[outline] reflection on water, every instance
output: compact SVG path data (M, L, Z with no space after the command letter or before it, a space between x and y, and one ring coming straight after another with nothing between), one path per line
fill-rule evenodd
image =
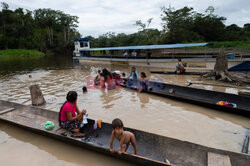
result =
M111 70L120 70L128 75L130 71L129 67L125 65L120 66L116 65L82 64L74 65L68 62L61 62L65 65L54 66L54 68L43 66L28 69L22 66L22 71L12 70L15 72L6 72L3 68L0 77L0 99L29 105L31 104L30 97L29 86L33 84L39 84L47 102L43 108L59 111L62 104L68 91L73 90L77 91L78 95L78 104L80 109L86 108L91 119L101 119L106 122L110 122L115 118L121 118L124 122L125 126L155 133L161 135L172 137L226 150L240 151L247 128L250 128L250 123L249 119L240 116L229 114L206 108L169 99L142 93L138 94L136 91L124 89L106 90L89 88L87 93L82 93L81 86L87 86L87 77L94 77L98 69L105 67ZM150 74L150 68L137 68L138 72L145 71L151 79L160 79L164 82L185 85L187 80L199 81L199 77L195 76L183 76ZM67 164L82 162L82 160L74 158L79 153L88 156L89 152L71 147L73 152L71 156L78 161L74 162L63 159L64 153L59 153L55 156ZM2 127L0 122L0 138L4 137L8 141L13 139L7 136L12 135L7 129L12 127L5 125ZM194 86L212 90L229 91L235 93L235 89L231 88L230 90L211 86L192 85ZM15 141L21 144L28 142L37 147L39 143L32 143L31 139L25 140L14 135ZM43 140L44 146L48 146L45 151L55 151L54 147L47 144ZM90 159L89 161L98 164L100 162ZM13 128L13 132L20 132L17 128ZM13 146L10 144L5 144L6 148ZM92 159L97 155L91 152ZM38 140L46 139L34 136ZM50 159L52 163L56 161L55 159ZM61 143L60 146L65 146L70 147ZM53 158L55 154L51 153ZM32 78L28 77L32 74Z

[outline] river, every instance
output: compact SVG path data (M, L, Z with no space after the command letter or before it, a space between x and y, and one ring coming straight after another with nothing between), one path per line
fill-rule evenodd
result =
M38 84L41 88L47 103L41 107L58 112L65 99L67 92L71 90L77 91L78 95L78 105L80 109L86 109L90 119L101 119L106 122L110 122L117 117L123 120L125 126L158 134L217 148L222 149L240 152L247 128L250 128L250 120L241 116L229 114L210 109L169 99L142 93L138 94L137 92L125 89L105 90L91 88L88 80L96 75L97 70L105 67L111 70L118 70L124 72L128 75L130 70L129 66L123 65L79 64L72 63L72 58L60 57L46 57L40 60L32 61L29 60L20 62L16 61L10 62L0 62L0 99L10 101L27 105L31 105L29 86L33 84ZM88 165L131 165L133 164L122 161L91 151L70 145L26 131L22 129L0 122L0 161L6 165ZM198 76L171 76L154 74L150 75L150 68L137 68L138 72L145 71L149 78L175 84L186 85L186 80L200 81ZM196 85L195 87L232 93L237 93L238 90L234 88L221 88L210 86L200 86ZM89 88L87 93L82 93L81 87L88 86ZM217 83L214 81L204 81L208 83Z

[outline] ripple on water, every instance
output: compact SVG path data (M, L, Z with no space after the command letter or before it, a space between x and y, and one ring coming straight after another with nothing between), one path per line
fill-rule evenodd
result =
M240 151L246 127L250 127L249 120L246 118L223 113L210 109L168 99L143 93L139 94L135 91L126 89L105 90L99 89L88 89L88 93L82 93L82 86L88 85L86 78L95 76L96 72L100 67L99 65L92 67L86 66L74 69L64 70L36 71L29 73L13 75L9 77L0 77L1 86L0 89L0 99L31 105L30 94L28 87L32 84L39 84L47 102L42 108L50 109L55 111L59 111L62 104L65 100L67 92L71 90L77 91L78 95L78 105L80 109L87 109L90 118L97 119L101 119L106 122L110 122L115 118L121 118L124 122L125 126L159 134L189 141L205 145L229 150ZM155 79L160 78L166 82L175 83L185 85L187 79L194 80L199 77L183 76L176 76L150 75ZM215 89L211 86L194 86L211 90ZM129 71L121 67L114 67L114 70L124 70L127 74ZM241 134L228 133L223 131L233 131ZM138 68L138 72L145 70L144 68ZM32 79L28 79L28 74L32 74ZM229 91L235 91L233 89Z

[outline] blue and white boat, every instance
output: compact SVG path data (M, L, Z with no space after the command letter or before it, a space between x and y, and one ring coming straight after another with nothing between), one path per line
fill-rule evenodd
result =
M176 62L177 64L178 59L182 59L187 71L195 71L199 70L200 72L205 71L213 70L216 61L216 57L219 53L207 53L206 50L202 52L198 53L186 53L185 50L191 47L205 47L213 43L200 43L178 44L151 45L137 46L106 47L100 48L90 48L90 38L79 38L73 40L75 45L75 50L73 51L74 59L81 63L88 62L96 62L108 64L118 63L119 64L125 64L133 66L149 67L154 68L163 68L171 71L175 70ZM228 60L228 69L233 71L240 70L250 70L250 57L239 56L232 53L227 54Z

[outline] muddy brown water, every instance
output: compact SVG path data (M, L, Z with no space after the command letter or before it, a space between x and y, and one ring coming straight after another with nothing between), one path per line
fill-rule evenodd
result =
M78 105L80 109L86 109L88 113L89 118L96 119L101 119L106 122L110 122L117 117L123 120L125 126L158 134L192 142L216 148L240 152L247 128L250 128L250 123L249 119L244 117L225 113L215 110L143 93L139 94L133 90L122 89L108 90L89 88L87 94L81 91L82 86L89 86L89 78L95 76L98 69L105 67L111 70L120 70L128 75L130 67L123 65L80 64L72 64L70 59L60 59L58 60L48 59L27 67L25 63L17 68L11 62L10 64L2 63L0 75L0 99L10 101L27 105L31 104L28 86L34 84L39 84L47 102L42 108L58 111L65 100L65 97L68 91L73 90L78 91ZM133 165L98 153L73 146L55 140L31 133L22 129L0 122L0 161L8 165L113 165ZM198 76L183 76L150 74L150 68L138 68L138 71L145 71L148 75L150 79L181 85L186 85L186 80L200 81ZM223 88L210 86L192 85L194 87L222 91L230 93L237 93L239 89L231 88ZM214 81L204 81L207 83L217 83ZM32 78L28 77L32 74Z

